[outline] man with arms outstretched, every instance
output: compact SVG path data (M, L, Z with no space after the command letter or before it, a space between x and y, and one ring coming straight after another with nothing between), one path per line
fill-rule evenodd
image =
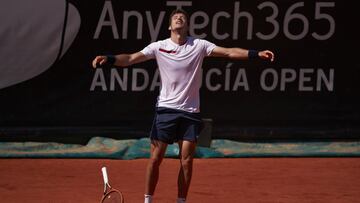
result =
M156 106L156 113L150 135L151 143L151 154L146 171L145 190L145 203L151 203L159 175L159 167L162 161L168 145L177 142L179 146L179 150L180 168L178 178L178 203L184 203L186 199L191 181L192 173L193 157L195 152L196 142L201 129L202 123L200 115L200 100L199 91L201 84L202 64L204 57L223 57L235 60L258 59L273 61L274 57L273 52L266 50L262 51L250 50L239 48L226 48L218 46L204 39L199 39L188 36L188 15L184 10L178 9L172 12L169 19L169 29L171 33L170 38L152 43L140 51L132 54L122 54L116 55L98 56L93 60L92 64L95 69L99 65L108 64L123 67L142 62L152 59L156 59L160 73L161 83L160 94Z

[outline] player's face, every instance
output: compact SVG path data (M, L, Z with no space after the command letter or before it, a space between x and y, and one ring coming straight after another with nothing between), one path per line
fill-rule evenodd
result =
M172 30L187 29L188 27L188 25L187 20L185 15L181 13L177 13L173 15L171 21L171 26L170 26Z

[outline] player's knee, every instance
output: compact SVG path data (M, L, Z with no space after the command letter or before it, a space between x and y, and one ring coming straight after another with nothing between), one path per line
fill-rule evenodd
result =
M188 157L186 158L181 158L181 165L183 169L188 169L192 167L193 162L193 158L192 157Z
M151 157L149 160L149 164L153 166L159 166L161 163L163 159L162 157L158 157L154 156L156 157Z

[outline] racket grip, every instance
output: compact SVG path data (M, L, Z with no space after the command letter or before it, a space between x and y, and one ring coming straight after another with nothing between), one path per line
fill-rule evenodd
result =
M108 184L108 177L106 167L102 167L102 171L104 183L105 185Z

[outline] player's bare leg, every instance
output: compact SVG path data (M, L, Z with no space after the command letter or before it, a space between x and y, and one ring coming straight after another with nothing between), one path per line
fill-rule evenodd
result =
M153 195L158 181L159 175L159 167L162 161L165 154L166 150L168 144L157 140L151 140L151 154L148 163L146 172L145 187L145 195Z
M180 154L180 167L178 179L178 198L186 199L190 184L192 175L193 157L195 152L196 144L195 142L185 141L187 140L182 140L178 142L180 151L179 156Z

